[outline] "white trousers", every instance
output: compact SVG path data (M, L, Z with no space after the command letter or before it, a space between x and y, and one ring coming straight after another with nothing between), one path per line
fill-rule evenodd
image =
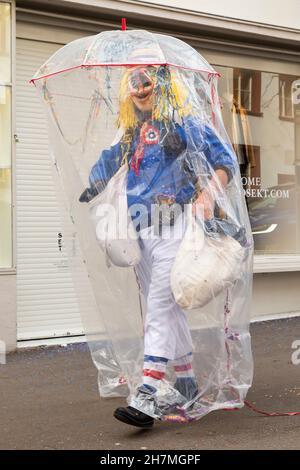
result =
M170 281L170 273L181 239L173 236L170 238L164 238L153 234L153 227L142 230L142 258L137 268L137 273L145 300L146 308L146 313L144 323L144 354L162 357L172 360L177 359L191 352L192 350L192 340L185 313L176 303L171 290ZM177 230L174 227L170 230Z

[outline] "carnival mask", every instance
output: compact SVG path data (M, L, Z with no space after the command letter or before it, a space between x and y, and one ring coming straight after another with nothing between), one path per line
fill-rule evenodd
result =
M136 107L141 111L151 111L152 107L153 91L155 85L156 67L137 67L132 70L129 75L128 82L129 92Z

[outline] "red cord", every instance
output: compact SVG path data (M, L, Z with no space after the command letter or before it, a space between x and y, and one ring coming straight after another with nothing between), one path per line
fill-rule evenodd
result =
M126 31L126 18L122 18L122 31Z
M259 409L255 407L252 403L248 401L244 401L244 403L247 407L253 411L264 415L269 417L280 416L293 416L300 415L300 412L267 412Z
M263 410L256 408L251 402L244 400L244 405L252 411L263 415L267 417L282 416L295 416L300 415L300 411L290 412L267 412ZM226 334L228 329L228 314L230 313L229 300L230 302L229 295L229 290L227 290L227 294L226 301L224 307L224 327ZM228 372L230 372L230 360L231 358L230 353L230 349L227 341L225 339L225 343L227 354L227 361ZM233 386L231 389L235 397L239 400L239 396ZM213 86L213 80L211 83L212 89L211 87L212 97L212 102L214 101ZM231 411L241 409L236 407L231 409L225 408L223 409L227 411L232 410Z
M268 417L281 416L295 416L300 415L300 412L267 412L259 409L255 407L252 403L248 401L244 401L245 406L247 407L251 410L255 412L263 415ZM222 410L229 411L240 410L240 408L225 408Z

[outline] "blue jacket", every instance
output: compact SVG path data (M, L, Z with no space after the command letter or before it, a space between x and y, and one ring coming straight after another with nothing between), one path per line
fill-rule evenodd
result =
M133 136L128 155L129 166L127 184L127 196L129 208L136 204L144 204L149 214L151 205L157 203L160 195L171 197L174 202L182 205L189 202L194 195L197 176L204 173L212 174L211 169L223 168L227 173L230 179L235 172L236 164L236 157L230 145L221 141L212 128L207 125L199 126L192 118L188 118L182 125L172 124L172 129L167 129L163 122L156 121L150 122L159 132L159 143L144 144L143 151L144 153L140 163L138 174L131 167L131 161L140 141L140 128L139 126ZM103 187L118 170L122 160L122 140L106 150L102 151L99 159L91 170L89 181L91 188L96 187L98 182Z

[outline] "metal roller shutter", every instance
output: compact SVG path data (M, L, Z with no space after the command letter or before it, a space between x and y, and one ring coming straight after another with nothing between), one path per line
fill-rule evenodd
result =
M49 156L47 126L43 108L33 86L27 83L39 66L61 45L22 39L17 39L16 117L17 133L16 156L17 219L17 256L18 312L18 339L22 340L82 334L82 326L72 278L66 259L59 247L61 233L60 210L55 189L55 184L52 178L51 161Z

